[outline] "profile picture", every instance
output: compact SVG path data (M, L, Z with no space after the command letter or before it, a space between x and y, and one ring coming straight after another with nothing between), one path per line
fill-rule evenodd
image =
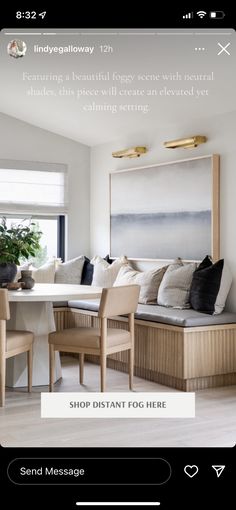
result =
M16 39L11 41L10 41L7 47L7 51L10 56L16 58L20 58L24 56L26 52L27 48L26 44L25 42L21 40Z

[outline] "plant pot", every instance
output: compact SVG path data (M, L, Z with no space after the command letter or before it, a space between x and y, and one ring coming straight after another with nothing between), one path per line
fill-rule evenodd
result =
M15 263L0 263L0 287L4 284L8 283L13 282L16 276L17 272L17 267Z

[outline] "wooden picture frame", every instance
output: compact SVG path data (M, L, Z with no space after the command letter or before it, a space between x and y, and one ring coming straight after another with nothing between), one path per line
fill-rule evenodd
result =
M207 254L212 256L213 260L217 260L220 256L220 227L219 223L220 179L220 155L214 154L193 158L183 159L170 162L114 171L109 173L110 185L110 255L113 259L124 253L130 260L171 260L179 256L185 260L200 260Z

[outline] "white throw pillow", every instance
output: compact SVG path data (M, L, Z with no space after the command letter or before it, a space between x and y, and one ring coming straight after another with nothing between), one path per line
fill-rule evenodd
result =
M157 303L157 295L159 287L165 272L167 268L167 266L143 272L135 270L129 265L126 265L121 267L114 283L114 286L130 285L135 284L140 285L139 303L146 304Z
M85 259L84 256L80 256L76 258L75 258L63 263L59 263L57 266L55 277L55 283L66 284L77 284L77 285L81 283L81 277Z
M168 268L163 278L159 288L157 300L157 304L167 307L179 308L181 309L190 308L189 296L191 283L192 282L193 274L197 267L197 263L188 263L183 265L177 264L171 264Z
M54 283L55 275L55 268L56 270L55 260L52 260L45 263L45 264L38 268L36 268L32 266L29 268L32 272L32 276L36 283Z
M96 286L106 288L112 287L120 269L124 265L128 263L127 257L122 256L117 259L111 264L110 264L99 256L95 256L91 261L94 266L92 286Z

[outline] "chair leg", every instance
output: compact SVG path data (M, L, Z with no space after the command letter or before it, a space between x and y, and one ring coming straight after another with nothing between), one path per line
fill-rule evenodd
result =
M52 392L53 392L54 381L55 363L55 355L54 346L55 345L51 344L49 346L49 391Z
M100 359L101 367L101 392L105 392L106 390L106 357L105 355L101 355L101 361Z
M28 392L31 392L32 390L32 371L33 353L33 349L31 344L29 351L27 351L27 360L28 378Z
M129 357L129 388L132 392L133 388L133 381L134 363L134 351L132 347L129 351L128 355Z
M129 388L132 392L133 388L133 382L134 362L134 313L130 313L128 317L128 322L131 339L131 345L130 349L128 353L129 367Z
M5 405L5 379L6 363L5 356L1 356L0 367L0 407L4 407Z
M81 353L79 355L79 362L80 378L80 382L81 386L83 384L84 376L84 355L85 354Z

